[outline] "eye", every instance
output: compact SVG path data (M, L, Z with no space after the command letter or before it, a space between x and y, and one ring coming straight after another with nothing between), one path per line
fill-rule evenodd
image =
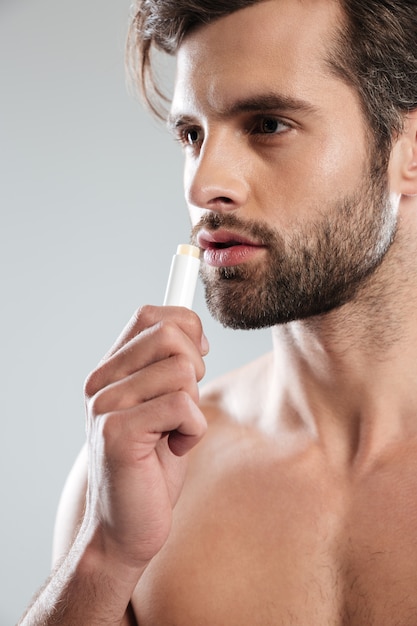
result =
M261 121L260 128L261 126L261 131L265 133L275 133L279 127L278 120L277 120L273 118L266 118Z
M186 131L185 136L186 143L190 145L193 145L199 142L200 138L200 131L195 128Z
M185 126L177 129L177 137L181 144L185 147L193 147L202 143L203 138L203 134L202 130L198 127L193 127Z
M252 129L252 133L257 134L280 134L287 131L291 128L290 125L279 118L270 116L262 116L257 119Z

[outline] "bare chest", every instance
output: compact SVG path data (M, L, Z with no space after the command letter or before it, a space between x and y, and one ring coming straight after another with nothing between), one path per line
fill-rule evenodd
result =
M223 473L215 468L205 476L196 477L187 487L176 511L172 535L162 552L154 559L137 588L133 602L139 626L153 626L289 626L416 626L417 618L417 481L412 472L379 471L348 492L336 481L308 467L282 466L277 475L266 472L258 465L239 465Z

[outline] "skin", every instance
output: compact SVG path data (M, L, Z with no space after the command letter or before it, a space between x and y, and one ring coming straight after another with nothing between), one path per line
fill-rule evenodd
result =
M394 143L387 174L388 209L396 229L395 239L378 268L351 301L327 313L272 328L273 352L198 391L208 346L196 314L175 308L144 307L133 319L86 384L89 461L83 451L67 483L57 521L55 556L64 560L21 624L97 624L155 626L235 625L414 626L417 620L417 507L416 305L417 205L417 113L408 114L404 132ZM337 5L329 0L267 0L194 31L181 44L172 113L175 129L185 143L185 191L194 227L207 214L234 215L243 224L256 220L288 237L333 209L331 200L353 194L369 164L369 137L357 98L352 89L324 70L325 44L339 15ZM266 92L304 101L308 106L256 111L236 110L235 103ZM278 134L246 132L260 113L283 121ZM256 245L241 262L250 276L268 259L268 250ZM205 269L212 282L221 280L216 263Z

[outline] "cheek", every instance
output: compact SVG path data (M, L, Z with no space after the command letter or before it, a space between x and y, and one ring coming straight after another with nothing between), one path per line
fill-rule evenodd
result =
M359 149L353 151L347 142L334 141L329 145L327 150L317 156L317 166L320 170L321 178L324 184L332 186L336 183L342 189L349 188L352 184L355 185L357 180L362 176L365 159L364 153Z
M352 138L340 138L328 136L318 141L310 152L307 159L303 159L303 164L299 170L300 179L297 184L296 180L292 179L292 184L301 192L318 203L329 198L342 197L356 191L358 185L362 180L364 174L368 167L365 152L360 146L356 149L352 150Z
M368 149L369 145L368 133L361 114L349 116L349 106L354 107L355 101L350 102L348 97L345 110L337 109L333 126L326 134L323 143L324 147L321 153L317 154L317 166L320 170L324 187L334 195L336 191L340 191L340 195L350 194L356 191L357 187L366 175L370 168L369 155Z

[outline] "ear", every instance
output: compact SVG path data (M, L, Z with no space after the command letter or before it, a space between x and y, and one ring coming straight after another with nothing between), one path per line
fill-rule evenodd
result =
M392 149L389 170L392 189L400 194L410 196L417 195L417 109L407 114L404 121L404 129L402 133L396 141Z

